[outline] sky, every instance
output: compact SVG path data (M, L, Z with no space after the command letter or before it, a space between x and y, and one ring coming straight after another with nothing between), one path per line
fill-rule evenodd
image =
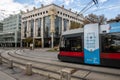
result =
M95 4L91 1L93 0L1 0L0 3L0 20L1 20L9 16L9 15L16 14L20 12L20 10L26 11L26 9L32 10L34 8L32 7L37 7L37 8L41 7L41 4L47 5L52 3L56 4L60 6L65 5L63 6L67 9L70 9L71 8L73 12L77 12L76 11L79 13L85 15L83 16L87 16L87 15L92 13L98 15L104 15L108 20L114 18L119 14L120 14L120 0L98 0L98 4L94 5ZM89 8L87 9L82 11L82 10L86 5Z

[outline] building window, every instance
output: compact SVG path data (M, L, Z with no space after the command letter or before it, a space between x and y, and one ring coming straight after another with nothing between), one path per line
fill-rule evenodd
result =
M44 20L43 25L44 23L44 36L45 38L49 38L50 36L50 24L51 26L50 20L50 16L47 16L43 18Z
M66 31L68 26L68 20L67 19L63 19L64 25L64 31Z
M42 13L45 14L45 12Z
M40 17L37 21L38 25L38 37L42 36L41 35L41 20Z
M62 12L59 13L62 15Z
M59 14L59 10L57 13Z
M42 11L40 14L42 15Z
M30 21L31 25L31 37L33 37L34 27L34 20L32 20Z
M37 16L37 14L34 15Z
M67 14L64 15L67 17Z
M27 31L27 21L23 23L24 27L24 37L27 37L26 33Z
M69 15L68 16L69 18Z
M57 16L56 15L55 24L55 37L59 37L62 31L62 18Z
M48 11L45 12L48 13Z

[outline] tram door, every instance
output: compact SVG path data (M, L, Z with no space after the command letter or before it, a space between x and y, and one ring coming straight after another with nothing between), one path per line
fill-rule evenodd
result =
M97 24L87 24L89 25L85 25L84 28L84 62L87 64L94 64L99 65L100 63L100 56L99 41L99 25Z

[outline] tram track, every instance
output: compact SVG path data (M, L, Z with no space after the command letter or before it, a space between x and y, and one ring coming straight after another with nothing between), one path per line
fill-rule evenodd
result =
M28 53L27 51L27 53L24 51L25 52L21 51L19 52L21 53L17 53L16 51L16 54L21 56L33 58L40 59L49 60L54 61L58 61L59 63L59 60L57 59L51 58L47 58L50 56L40 56L36 54L36 55L32 53Z
M52 61L52 62L50 61L50 62L47 62L47 61L42 61L42 60L40 60L38 61L38 60L33 60L39 63L40 62L40 63L45 63L45 64L55 65L55 66L68 67L68 68L74 68L78 70L90 71L90 72L96 72L96 73L104 73L104 74L109 74L109 75L116 75L116 76L120 76L120 73L118 74L118 73L117 74L112 72L111 74L110 72L106 72L106 71L100 71L100 70L96 70L96 69L90 69L91 67L97 67L99 69L104 67L101 66L99 67L99 66L89 66L89 65L86 65L86 66L89 66L89 68L86 69L86 68L83 67L80 67L80 65L79 64L75 64L74 63L70 65L70 63L60 62L58 60ZM36 57L25 56L21 54L18 54L16 53L15 55L17 56L20 57L20 56L25 59L25 57L30 57L30 58L28 58L30 60L30 58L34 59L33 58L36 58ZM40 57L39 59L44 59ZM106 69L110 67L106 67ZM114 69L114 68L110 68L110 69ZM76 65L76 66L73 66L73 65ZM45 58L44 60L46 60ZM13 55L15 57L14 55ZM18 55L19 55L19 56ZM54 63L53 63L54 62ZM69 64L69 65L68 65ZM70 66L69 65L70 65ZM83 65L84 66L84 65Z
M52 79L53 78L58 79L60 78L60 70L63 68L73 68L77 70L79 70L86 71L86 75L82 76L84 77L78 76L77 76L73 74L72 78L74 78L71 80L77 80L82 79L80 80L85 80L88 75L92 72L96 73L105 74L109 75L120 76L120 74L112 73L104 71L96 70L91 68L91 65L90 68L86 69L88 68L81 67L75 64L74 64L75 66L70 65L72 64L62 62L45 60L44 58L44 61L42 57L42 60L40 57L38 61L38 59L35 59L35 57L25 56L21 54L18 54L18 51L21 52L18 50L13 50L15 51L10 51L3 55L3 54L1 55L4 60L6 60L6 62L10 60L11 58L14 62L14 65L18 67L20 67L24 69L25 69L26 62L27 63L32 63L33 67L33 71L40 74L48 76L49 75L51 75ZM54 69L50 69L50 67L54 67ZM52 76L51 74L53 74ZM43 66L40 66L41 65Z

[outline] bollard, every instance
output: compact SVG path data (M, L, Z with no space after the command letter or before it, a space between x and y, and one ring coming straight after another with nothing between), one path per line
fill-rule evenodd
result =
M26 74L28 75L32 75L32 64L31 63L27 63L26 66Z
M74 69L69 68L65 68L61 70L61 76L60 80L71 80L71 75L75 72L77 71Z
M2 57L0 57L0 65L2 65Z
M14 60L10 59L8 64L10 65L8 67L11 69L13 69L13 61Z

